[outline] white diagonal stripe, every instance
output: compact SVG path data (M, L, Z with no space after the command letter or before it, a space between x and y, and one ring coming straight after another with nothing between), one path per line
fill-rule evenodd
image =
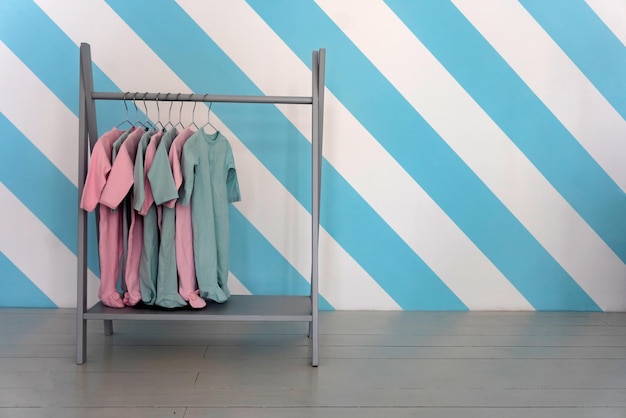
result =
M228 285L229 289L231 292L231 294L244 295L249 295L252 293L237 279L238 278L231 273L233 272L229 272L228 277Z
M622 43L626 47L626 1L622 0L586 0L586 2L589 6Z
M331 92L327 91L325 97L326 118L325 130L334 134L325 143L324 156L376 211L470 309L497 309L507 306L511 309L533 309L524 298L406 172L350 113ZM229 56L264 93L271 94L276 82L276 75L257 63L268 56L280 63L280 70L294 79L307 79L311 72L258 15L244 1L231 1L225 4L217 1L209 2L212 13L204 13L205 4L186 0L178 0L182 7ZM288 119L310 140L310 121L295 114L288 107L278 106ZM247 36L238 31L240 27L248 27ZM305 86L301 94L307 94L311 86ZM473 279L471 283L466 279L469 273ZM263 55L255 57L251 50ZM354 150L358 150L358 158L354 158Z
M190 88L139 38L111 8L102 1L84 2L37 0L36 2L75 43L88 42L92 45L92 56L94 61L122 89L131 91L189 92ZM243 214L294 267L303 277L310 279L310 215L269 172L244 145L216 116L212 114L211 121L230 140L235 156L243 201L235 204ZM333 256L331 272L324 262L320 273L320 292L336 309L400 309L397 304L330 236L326 231L322 229L320 240L325 252ZM297 83L311 86L308 75ZM132 71L120 62L132 62ZM359 297L355 297L354 289L363 290ZM116 37L111 36L110 30L115 27ZM72 13L66 13L71 6ZM333 279L341 276L341 280Z
M61 243L40 220L14 195L10 191L4 184L0 182L0 199L3 209L3 214L0 218L0 250L53 302L60 308L76 307L76 286L77 259L75 255ZM97 292L99 281L92 272L88 270L88 303L93 304L97 301Z
M502 0L495 2L488 0L452 0L455 5L486 39L587 151L619 186L626 192L626 128L626 122L526 10L519 2L511 0Z
M19 59L4 43L0 41L0 92L0 110L62 173L76 185L78 165L77 161L78 151L77 143L78 127L77 119L74 115ZM59 131L64 134L58 135Z
M468 165L546 249L603 309L616 310L626 306L624 298L615 294L614 289L626 289L626 266L569 205L505 134L388 7L379 0L333 2L329 0L318 0L324 10L368 57L394 86ZM371 13L352 20L346 11L358 6L368 8ZM371 28L374 22L387 30L373 33ZM519 178L524 179L525 188L521 188ZM387 48L395 44L397 48Z

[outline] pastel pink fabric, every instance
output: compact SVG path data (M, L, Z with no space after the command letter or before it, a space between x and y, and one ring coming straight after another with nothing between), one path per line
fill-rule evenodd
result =
M193 308L202 308L206 306L206 301L198 296L199 291L197 286L193 248L193 231L191 213L191 206L186 206L179 203L174 199L163 204L171 208L175 208L176 228L175 232L176 260L179 278L179 294L184 300L188 301ZM183 184L183 176L180 161L183 147L188 138L195 132L186 127L173 141L168 156L172 170L175 186L178 191Z
M100 284L98 295L103 304L110 307L123 308L124 304L117 290L117 281L120 270L120 259L123 251L122 214L119 210L114 212L100 204L99 213L99 242ZM92 152L88 171L80 203L81 208L90 212L94 210L100 201L101 195L110 175L112 167L111 160L113 142L124 132L115 128L100 137L96 143Z
M134 129L128 136L121 146L112 167L100 199L100 203L105 205L112 209L117 209L131 189L134 182L134 165L138 142L145 132L141 129ZM143 239L143 220L137 216L135 210L130 211L131 220L128 235L128 242L124 275L124 281L126 285L126 293L121 301L123 305L134 306L141 298L141 294L138 271ZM122 207L116 211L121 220L124 211Z
M138 143L145 131L141 129L135 129L126 139L121 146L101 195L100 202L112 209L116 209L127 195L134 182L134 167L135 159Z
M126 286L126 290L123 301L126 306L135 306L141 299L141 294L139 270L140 260L143 244L143 218L136 213L132 207L130 211L131 221L128 233L128 250L124 274L124 279ZM117 212L123 212L122 209Z

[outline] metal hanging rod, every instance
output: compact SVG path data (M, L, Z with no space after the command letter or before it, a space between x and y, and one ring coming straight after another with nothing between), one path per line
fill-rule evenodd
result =
M257 103L280 104L312 104L314 99L310 96L262 96L228 95L195 94L183 93L159 93L137 92L91 92L91 99L104 100L124 100L157 101L174 101L197 102L218 102L241 103Z

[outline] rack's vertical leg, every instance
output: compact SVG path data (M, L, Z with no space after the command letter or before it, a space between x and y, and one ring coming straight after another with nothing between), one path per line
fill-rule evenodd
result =
M76 324L77 328L76 339L76 364L83 364L86 357L86 321L83 316L86 310L87 288L86 290L87 269L86 257L87 251L87 215L85 211L79 208L78 211L78 235L77 264L77 295ZM79 142L78 146L79 152L78 159L79 163L78 172L78 200L79 202L83 191L87 167L88 149L88 134L86 105L85 66L85 56L88 52L81 44L80 57L79 111Z
M313 51L312 74L312 150L312 254L311 289L312 319L310 323L312 366L318 366L319 362L319 282L319 238L321 183L322 153L322 135L323 95L323 66L325 50Z
M88 165L88 151L92 150L97 138L97 130L95 104L92 94L94 89L90 45L83 42L80 47L79 121L79 132L78 201L80 201L83 191ZM77 312L76 317L77 321L76 364L83 364L86 358L86 347L87 343L86 322L84 315L87 305L87 213L79 207L78 212L77 290Z
M313 102L313 122L314 126L313 145L313 182L312 186L313 192L313 252L312 295L313 319L311 323L312 347L312 366L318 366L319 362L319 250L319 235L320 213L323 149L323 117L324 103L325 49L320 49L314 56L313 60L315 69L313 77L314 87Z
M104 325L104 332L105 336L110 336L112 335L114 331L113 328L113 324L112 320L105 320L103 321Z

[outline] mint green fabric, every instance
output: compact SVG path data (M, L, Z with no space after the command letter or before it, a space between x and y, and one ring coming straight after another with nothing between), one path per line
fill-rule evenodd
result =
M140 270L139 268L142 300L146 305L154 305L157 297L156 281L158 272L158 261L159 235L157 213L156 207L153 203L144 217L143 230L143 244L140 262Z
M161 206L162 214L160 236L160 242L158 252L158 271L156 283L156 305L167 308L174 308L187 306L187 302L179 295L175 245L175 209ZM148 174L155 201L160 204L178 197L178 192L175 185L168 156L171 145L176 136L176 131L174 130L165 134L158 148Z
M229 233L228 204L240 200L240 193L232 150L226 138L218 132L209 136L202 129L189 138L184 146L181 161L183 177L180 200L183 205L191 205L193 232L194 255L198 285L201 297L210 299L220 303L225 301L231 296L228 287Z
M168 156L171 145L178 133L177 129L170 129L164 134L158 147L151 167L148 173L148 177L156 205L161 205L170 200L178 198L178 192L175 185L169 162Z
M129 128L131 129L126 130L119 138L115 140L112 146L111 165L114 161L117 155L122 144L128 136L133 130L133 128Z
M156 298L156 288L154 284L156 277L156 265L155 260L158 256L158 228L156 218L156 211L154 210L144 216L143 223L143 244L141 248L141 254L139 268L140 284L142 301L149 305L153 305ZM144 174L145 152L151 137L154 133L153 129L144 133L139 141L134 166L134 205L135 210L141 207L145 198ZM146 231L146 224L156 227L156 231L152 230ZM156 246L156 257L154 254Z
M145 199L144 167L145 157L145 152L148 146L150 139L155 132L152 129L143 134L138 144L135 159L134 169L133 198L133 206L136 211L140 210Z

